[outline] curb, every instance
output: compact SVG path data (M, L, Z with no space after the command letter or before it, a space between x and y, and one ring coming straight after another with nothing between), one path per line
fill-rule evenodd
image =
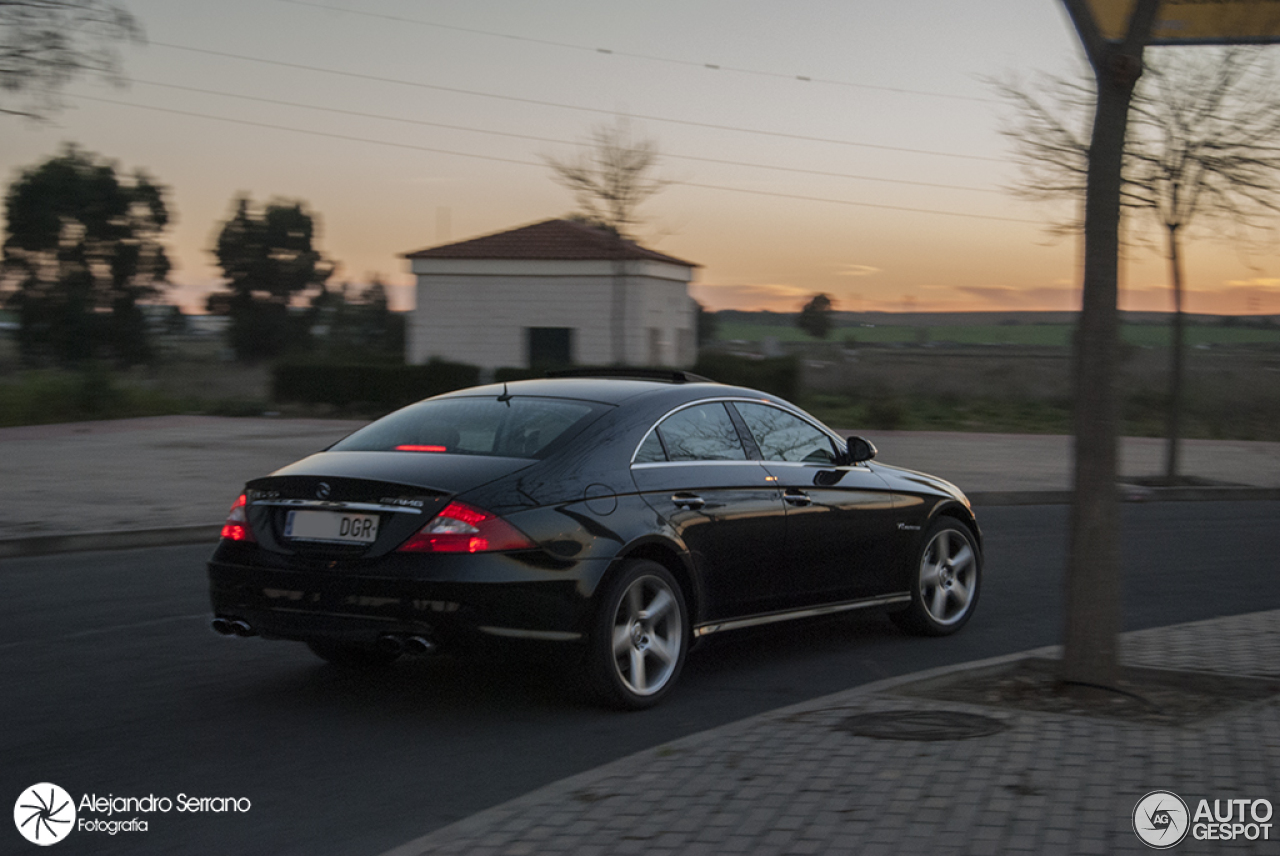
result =
M1120 488L1126 501L1136 502L1159 501L1269 501L1280 500L1280 488L1269 488L1232 485L1216 486L1149 487L1121 484Z
M1237 486L1148 487L1121 483L1117 487L1122 502L1248 501L1280 501L1280 488ZM1050 491L978 491L965 493L973 506L984 506L1070 505L1075 493L1070 490Z
M1073 492L1069 490L1048 491L987 491L965 492L972 506L1022 506L1045 505L1066 505L1072 502Z
M1061 657L1061 645L1051 645L1014 653L919 671L880 680L769 711L642 750L625 757L552 783L503 803L488 808L386 851L377 856L423 856L432 849L458 836L489 827L529 805L582 790L591 783L610 775L616 770L629 768L658 752L679 751L753 727L762 718L776 719L848 704L859 698L891 691L899 686L940 677L963 671L997 666L1031 657Z
M202 524L152 529L103 531L7 539L0 539L0 558L11 558L75 552L183 545L206 543L211 545L218 540L222 524Z
M152 529L115 530L20 538L0 539L0 559L76 552L184 545L217 542L222 524L201 524ZM1121 484L1119 488L1125 502L1246 501L1280 501L1280 488L1244 487L1237 486L1150 488ZM979 491L966 494L972 505L987 507L1010 506L1070 505L1074 493L1069 490L1036 491Z

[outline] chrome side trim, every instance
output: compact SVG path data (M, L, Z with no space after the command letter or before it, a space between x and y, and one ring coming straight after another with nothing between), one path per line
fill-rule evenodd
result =
M674 414L682 410L701 405L734 401L740 401L767 404L774 404L766 398L752 398L741 396L718 397L716 396L684 403L673 408L658 418L646 433L633 452L630 461L631 466L645 466L657 463L667 464L676 463L693 463L691 462L672 462L668 461L660 462L636 463L636 456L646 440L662 422ZM746 463L760 463L757 461L747 460ZM731 461L721 461L715 463L728 463Z
M272 506L318 510L345 511L368 511L419 514L423 513L422 509L405 506L358 502L344 502L320 500L292 499L279 499L275 500L253 500L247 504L257 506Z
M700 637L724 631L739 629L779 622L832 614L899 603L908 603L912 600L909 592L895 594L800 609L766 613L718 622L711 622L699 625L694 628L694 635Z
M734 463L739 461L694 462L686 461L674 462L670 461L637 463L636 458L643 444L662 422L675 413L688 408L713 403L730 403L735 402L759 404L783 411L800 419L833 441L838 449L846 446L847 440L835 432L818 422L809 414L792 405L783 407L778 402L765 398L758 398L743 396L725 396L697 400L679 405L666 413L651 426L633 452L630 462L631 467L644 467L662 465L701 463ZM768 461L757 461L748 459L745 463L781 463Z
M756 460L749 460L734 459L730 460L703 460L681 461L667 461L639 463L630 465L632 469L641 469L671 467L705 466L714 465L749 465L760 467L764 462Z
M549 641L576 641L582 638L582 634L577 632L551 631L485 626L478 626L477 630L492 635L501 637Z

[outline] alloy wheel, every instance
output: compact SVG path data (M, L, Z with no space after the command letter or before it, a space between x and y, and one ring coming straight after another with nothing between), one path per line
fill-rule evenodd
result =
M618 677L629 692L639 696L648 696L658 692L671 680L679 665L683 642L683 620L679 601L668 583L659 577L646 575L635 579L623 592L613 618L612 639L613 664Z
M936 533L924 551L921 559L919 584L921 603L931 619L941 625L951 625L963 619L969 610L976 589L978 562L973 546L962 534L950 528L944 528Z

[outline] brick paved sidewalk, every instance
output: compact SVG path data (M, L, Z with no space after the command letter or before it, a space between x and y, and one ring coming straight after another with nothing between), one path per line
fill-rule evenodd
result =
M384 856L435 854L827 854L1149 853L1133 832L1131 816L1137 801L1152 790L1167 789L1181 796L1194 811L1199 799L1266 799L1280 805L1280 696L1252 703L1199 723L1175 727L943 702L895 694L894 688L976 663L873 684L763 715L649 750L534 792L392 850ZM1131 633L1124 637L1124 659L1129 665L1204 670L1235 675L1280 677L1280 610ZM856 737L834 727L854 713L906 710L969 711L1002 720L1008 728L989 737L919 743ZM1275 818L1269 841L1203 841L1187 836L1175 853L1280 853L1280 818Z

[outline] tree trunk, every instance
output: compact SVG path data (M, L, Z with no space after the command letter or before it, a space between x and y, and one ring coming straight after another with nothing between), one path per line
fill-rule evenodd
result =
M1067 682L1114 686L1119 673L1118 640L1122 616L1117 479L1118 398L1115 381L1118 346L1118 315L1117 311L1121 170L1129 106L1141 66L1142 45L1138 45L1136 58L1111 47L1096 65L1097 101L1088 162L1082 307L1076 333L1073 376L1075 388L1075 494L1072 508L1066 580L1063 677Z
M613 252L611 294L611 332L613 363L618 366L627 365L626 336L626 295L627 276L624 244L621 233L615 230L613 242Z
M1165 480L1172 485L1179 476L1180 462L1180 427L1183 391L1184 345L1183 286L1177 224L1168 224L1168 245L1174 301L1174 312L1172 320L1169 389L1166 418L1166 445Z

